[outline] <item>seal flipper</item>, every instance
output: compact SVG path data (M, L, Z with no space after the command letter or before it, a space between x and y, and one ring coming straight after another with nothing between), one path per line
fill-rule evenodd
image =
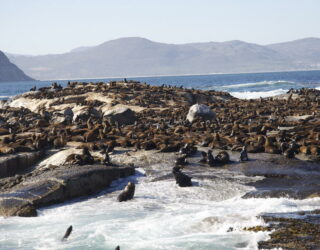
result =
M73 225L69 226L65 233L65 234L62 239L62 241L67 239L70 235L71 234L73 227L71 226Z

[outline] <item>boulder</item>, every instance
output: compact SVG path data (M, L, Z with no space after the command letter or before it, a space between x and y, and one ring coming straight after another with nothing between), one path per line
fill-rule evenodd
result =
M137 120L136 113L132 110L129 108L118 108L116 109L115 109L108 111L105 112L104 117L105 117L109 118L112 123L117 123L121 126L122 125L127 125L132 124Z
M77 107L73 108L73 121L83 120L84 121L88 120L90 117L94 117L97 118L101 117L101 114L97 109L89 107L90 106L75 106Z
M215 118L215 114L207 105L201 104L195 104L190 107L190 108L186 118L189 122L193 122L196 118L200 118L204 120L211 120Z
M36 209L29 201L18 198L10 197L7 198L4 198L0 199L0 215L8 217L9 216L32 217L37 216L37 212Z
M69 107L68 106L65 110L61 111L54 112L52 116L51 121L54 124L63 123L67 123L67 124L72 122L74 115L74 114L73 110Z

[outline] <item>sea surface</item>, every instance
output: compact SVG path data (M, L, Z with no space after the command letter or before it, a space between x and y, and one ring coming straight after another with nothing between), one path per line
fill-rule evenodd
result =
M137 80L142 82L146 82L152 85L158 85L167 84L171 85L197 89L226 91L230 93L235 97L247 99L272 96L285 93L292 88L320 88L320 71L293 71L291 72L254 73L230 74L194 75L186 76L172 76L150 77L140 77L126 78L129 80ZM34 86L41 87L48 86L55 82L65 86L69 80L61 80L57 81L35 81L13 82L0 82L0 99L7 99L18 94L28 91ZM105 78L103 79L82 79L78 81L97 82L124 79L122 78ZM75 81L78 79L70 79L70 81Z
M257 241L269 239L268 232L249 232L241 230L245 227L265 224L259 216L264 213L287 213L304 210L320 209L320 198L298 200L287 198L258 198L242 199L243 194L255 189L244 184L250 181L254 181L256 177L250 177L239 174L235 175L225 169L217 170L213 173L216 177L211 180L199 178L193 180L198 184L193 187L179 188L173 179L154 181L146 175L143 169L137 169L137 175L113 182L111 187L96 195L45 208L38 209L39 216L35 218L24 218L16 217L4 218L0 217L0 250L25 249L115 249L116 245L121 245L121 250L136 249L150 250L157 249L184 250L188 249L201 250L257 249ZM156 85L167 84L192 88L221 90L226 91L239 98L259 98L284 93L292 88L320 88L320 71L293 72L191 76L179 76L128 78ZM0 95L2 99L6 99L29 90L33 86L41 87L50 85L53 81L33 81L31 82L16 82L0 83ZM134 200L119 204L116 200L116 196L119 192L119 187L124 187L128 181L134 181L136 185L136 194ZM67 241L61 242L61 238L66 230L72 224L74 229ZM115 79L87 79L93 82L106 81ZM55 81L65 86L68 81ZM155 170L164 166L154 165Z

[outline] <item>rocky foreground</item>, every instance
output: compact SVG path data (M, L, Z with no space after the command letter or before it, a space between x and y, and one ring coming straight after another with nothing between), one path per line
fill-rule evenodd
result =
M96 193L109 186L112 180L134 174L136 167L144 167L148 175L148 165L155 162L165 162L173 165L187 165L183 168L191 174L197 174L199 165L209 169L223 167L232 172L241 172L246 175L263 177L259 181L247 184L255 187L256 191L247 194L243 197L278 197L287 196L299 199L320 197L319 170L320 141L320 91L309 89L293 90L284 95L275 97L255 100L239 100L224 92L195 90L168 86L151 86L147 84L126 80L122 82L96 83L71 82L64 88L55 83L50 87L43 88L25 93L9 101L1 101L0 107L0 216L35 216L37 208ZM293 245L283 245L281 241L284 237L268 243L261 243L261 248L269 248L281 246L285 249L295 249ZM195 148L192 153L185 155L186 145L190 148ZM241 157L240 162L240 150L242 157L244 150L249 156L249 161ZM291 228L293 223L282 223L286 229ZM315 237L310 246L315 246L319 239ZM217 157L210 159L210 149ZM307 233L311 237L318 229ZM223 160L216 158L221 154L225 156ZM318 228L318 224L308 221L314 227Z

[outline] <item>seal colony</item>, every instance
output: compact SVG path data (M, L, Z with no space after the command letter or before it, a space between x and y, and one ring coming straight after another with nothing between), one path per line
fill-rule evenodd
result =
M119 147L149 150L156 149L162 152L177 152L186 144L206 146L210 148L236 151L240 152L245 145L247 153L257 153L262 152L287 155L291 157L300 153L316 158L320 152L319 142L320 136L319 117L320 91L312 89L305 89L290 91L286 95L255 100L239 100L224 92L196 90L169 86L151 86L147 84L133 81L126 82L94 83L70 82L65 89L56 84L23 94L8 102L2 103L0 111L1 128L0 133L0 154L5 155L68 146L75 142L82 148L86 147L90 150L102 150L107 147L109 152L115 147ZM189 113L196 109L193 105L202 103L198 113ZM208 114L208 110L213 112Z
M193 188L192 174L186 174L184 169L195 164L195 158L198 165L211 169L227 167L237 162L247 171L247 163L255 165L256 153L267 154L276 160L284 158L289 162L298 160L318 161L320 152L320 113L320 91L312 89L291 90L286 94L270 98L263 98L252 100L240 100L225 92L188 89L166 85L154 86L145 83L125 81L102 83L69 82L65 88L55 83L51 86L32 90L0 104L0 158L4 163L0 165L0 215L36 216L35 208L64 201L74 197L91 194L105 188L104 178L111 175L116 178L108 178L108 184L114 179L132 174L135 166L142 166L140 161L123 163L139 152L151 152L145 155L145 161L152 162L155 154L167 154L168 158L173 157L170 177L180 187ZM44 195L46 202L32 198L23 201L14 198L13 194L35 189L33 185L38 176L49 176L46 182L54 192ZM21 159L16 161L20 166L19 171L1 171L9 166L6 159L28 153L33 154L37 152L38 161L44 157L51 157L55 159L43 167L32 168ZM135 184L131 181L117 197L120 202L132 199L135 192ZM79 192L71 196L75 189L67 184L80 172L82 179L78 180L77 186L86 186L85 192ZM19 209L9 213L6 209L13 206L19 202ZM60 197L61 190L68 190L66 197ZM306 196L314 195L313 190L306 190ZM64 177L67 170L71 178ZM263 186L263 182L257 184Z

